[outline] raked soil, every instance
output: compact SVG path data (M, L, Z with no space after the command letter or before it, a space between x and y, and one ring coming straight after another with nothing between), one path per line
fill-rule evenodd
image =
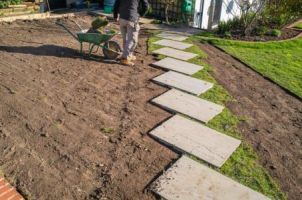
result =
M302 199L302 122L302 101L290 95L281 88L230 56L208 44L198 44L207 53L208 57L206 60L213 68L212 74L220 84L224 86L235 99L227 105L237 116L242 116L245 120L240 124L239 129L243 134L244 138L252 145L259 156L262 164L279 183L283 191L288 195L288 199L293 200L298 200Z
M110 199L155 199L155 197L146 187L166 167L177 158L176 154L149 137L147 132L171 115L147 102L167 90L149 81L163 72L148 66L153 60L152 56L147 55L146 35L141 35L137 55L138 59L136 67L130 67L122 66L113 62L105 62L99 53L94 60L83 58L78 54L79 44L72 37L59 27L55 25L55 20L43 20L39 21L6 23L0 25L0 159L0 170L11 183L27 198L33 200ZM87 16L78 16L72 19L89 28L91 18ZM76 29L70 19L63 20L70 28ZM118 36L114 39L120 42L122 38Z

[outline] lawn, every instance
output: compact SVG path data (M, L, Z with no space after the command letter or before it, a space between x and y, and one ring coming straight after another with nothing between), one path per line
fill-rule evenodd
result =
M302 29L302 22L297 24L293 27L295 28Z
M219 39L213 37L195 36L200 39L206 40L226 51L228 53L236 57L250 66L255 70L264 76L270 79L282 87L288 90L301 98L302 98L302 38L286 41L262 42L248 42L227 40Z
M208 166L245 185L268 196L273 199L286 199L285 195L280 191L279 187L264 168L259 163L259 158L249 144L243 141L241 135L237 130L237 125L241 119L232 114L229 109L225 108L223 112L210 121L207 125L208 126L221 132L242 140L242 142L240 146L220 169L214 167L209 165ZM200 48L194 45L194 46L186 50L186 51L198 54L200 56L189 61L206 67L193 75L194 77L214 83L214 87L199 97L222 105L224 105L226 102L234 100L225 89L215 81L215 79L208 73L213 69L202 60L207 56ZM160 39L156 37L151 37L148 43L149 49L149 53L161 47L162 46L151 44ZM188 43L193 43L195 36L185 41ZM193 158L205 164L206 163L193 157ZM163 58L165 56L159 56L159 58Z

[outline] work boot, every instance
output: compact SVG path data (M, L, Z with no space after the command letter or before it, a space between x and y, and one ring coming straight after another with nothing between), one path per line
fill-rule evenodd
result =
M136 64L134 63L133 63L131 59L127 59L123 58L120 60L120 63L123 65L129 66L133 66Z
M131 55L130 58L131 61L136 61L137 58L135 57L137 56Z

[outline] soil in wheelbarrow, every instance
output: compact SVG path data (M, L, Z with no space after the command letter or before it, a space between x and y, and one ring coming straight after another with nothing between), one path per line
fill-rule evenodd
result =
M155 199L154 195L145 188L151 180L161 173L164 168L177 158L176 154L149 137L146 132L171 115L147 102L151 99L167 90L152 83L150 79L162 73L162 71L147 66L153 62L152 56L147 55L146 46L147 35L141 34L137 55L138 59L136 67L128 67L102 60L100 56L94 56L95 60L81 57L78 52L79 45L72 37L54 24L55 20L43 20L39 21L6 23L0 25L0 159L0 170L7 178L27 199L51 200L90 199ZM74 19L87 28L91 19L87 16L78 16ZM68 26L74 27L70 19L64 19ZM120 37L114 39L120 42Z

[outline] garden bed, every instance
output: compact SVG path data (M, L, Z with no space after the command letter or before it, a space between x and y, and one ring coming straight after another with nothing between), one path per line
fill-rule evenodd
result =
M262 42L271 41L278 41L283 40L292 39L296 37L300 34L302 33L302 30L298 30L285 28L282 31L281 29L281 34L279 37L270 35L269 34L265 34L260 36L254 35L249 36L245 36L238 34L239 35L233 34L230 38L226 38L229 39L239 40L246 41L264 41ZM221 37L224 38L226 37Z
M72 37L59 27L55 25L55 20L39 20L28 22L17 21L9 24L5 23L1 24L0 41L0 108L0 169L9 181L28 199L121 199L155 199L154 195L145 188L177 155L147 136L146 133L157 124L171 115L147 102L151 99L167 90L152 83L150 79L162 73L162 71L148 66L153 60L152 56L147 55L146 42L148 35L142 34L137 51L138 63L137 67L127 67L111 62L102 61L100 54L92 59L84 58L78 53L79 45ZM77 21L84 27L88 27L91 20L89 16L79 16L72 19ZM70 27L76 28L68 18L65 22ZM121 42L121 38L117 36L116 41Z

